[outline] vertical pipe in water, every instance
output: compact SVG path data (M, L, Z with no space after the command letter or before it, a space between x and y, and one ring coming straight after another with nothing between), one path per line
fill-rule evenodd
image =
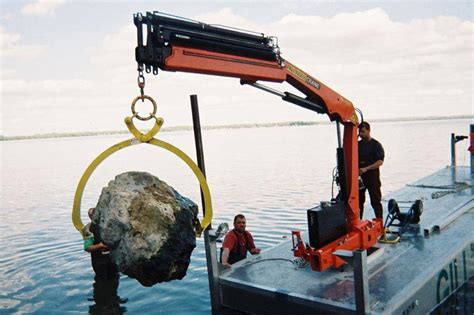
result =
M214 237L209 234L213 232L211 224L210 223L204 232L204 240L206 256L211 304L212 310L212 314L219 314L221 309L218 281L219 274L217 260L216 242ZM206 177L203 149L199 111L197 97L198 96L194 94L190 95L192 114L195 143L198 166L205 177ZM205 217L205 203L202 191L201 189L201 197L203 213Z
M474 124L471 124L470 127L470 145L469 149L470 153L471 169L471 177L473 177L474 175Z
M455 143L456 145L455 135L454 133L451 133L451 166L454 167L456 166L456 160Z

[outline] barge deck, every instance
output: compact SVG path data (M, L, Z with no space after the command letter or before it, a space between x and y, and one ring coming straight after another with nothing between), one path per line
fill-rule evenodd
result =
M407 210L416 199L421 199L425 207L419 224L410 228L396 244L377 243L377 249L367 256L368 286L369 290L366 313L381 314L417 314L429 312L474 275L474 189L472 185L473 179L469 167L448 167L405 187L385 197L384 206L384 214L388 212L386 208L387 200L396 199L402 212ZM356 299L353 267L345 264L341 270L330 270L323 272L316 272L293 256L291 239L282 243L258 255L250 257L233 265L231 269L223 270L217 277L217 286L220 301L219 314L235 311L253 314L341 314L356 313Z

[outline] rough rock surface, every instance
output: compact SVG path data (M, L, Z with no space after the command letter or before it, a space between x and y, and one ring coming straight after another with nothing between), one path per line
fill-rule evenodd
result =
M186 274L192 252L196 245L194 225L197 219L198 210L197 205L187 198L182 196L170 186L149 173L141 172L128 172L119 175L103 189L94 213L92 224L98 226L99 236L109 248L112 259L117 265L120 271L137 280L144 286L151 286L160 282L183 278Z

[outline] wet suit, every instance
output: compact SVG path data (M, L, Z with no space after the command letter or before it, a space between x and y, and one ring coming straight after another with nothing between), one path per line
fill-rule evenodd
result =
M240 233L234 229L228 233L225 238L221 250L221 257L223 248L227 248L230 250L229 254L228 263L233 264L237 262L246 258L247 256L247 252L255 248L255 246L252 235L248 232Z
M359 194L359 198L360 218L362 219L365 200L365 193L367 189L369 192L370 200L376 216L378 218L383 218L383 207L381 203L381 190L380 171L378 167L377 169L369 170L363 174L361 176L365 188L360 189ZM367 141L361 140L358 142L359 168L367 167L379 160L384 160L384 150L381 144L372 137L371 140Z

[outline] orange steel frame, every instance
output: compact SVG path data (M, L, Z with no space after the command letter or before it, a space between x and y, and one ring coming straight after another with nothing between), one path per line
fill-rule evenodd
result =
M310 262L313 270L322 271L330 267L338 267L345 262L333 254L334 250L343 249L347 250L366 249L373 247L383 230L383 224L382 219L374 219L370 221L363 221L359 219L358 151L357 134L357 127L358 121L353 104L347 99L285 60L277 61L268 61L224 53L213 52L202 49L185 47L173 45L171 55L166 58L162 71L179 71L240 78L242 80L249 82L264 81L277 82L281 83L285 81L306 95L308 99L324 106L331 121L338 121L344 125L343 143L346 165L348 196L345 210L349 232L342 237L320 248L314 249L304 243L299 231L293 233L294 256L301 257Z

